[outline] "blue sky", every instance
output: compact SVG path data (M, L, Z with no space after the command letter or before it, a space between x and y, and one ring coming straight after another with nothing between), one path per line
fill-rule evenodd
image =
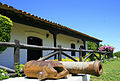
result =
M16 8L30 13L48 20L59 23L60 24L71 28L81 32L89 35L100 39L103 40L102 44L108 44L115 47L115 52L118 51L120 51L120 14L120 0L0 0L3 4L7 4Z

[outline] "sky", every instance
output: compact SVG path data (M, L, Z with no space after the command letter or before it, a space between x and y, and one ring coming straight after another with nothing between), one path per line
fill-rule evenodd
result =
M4 4L8 4L9 6L13 6L14 8L22 10L30 13L45 19L55 22L73 29L91 36L100 39L104 41L100 44L104 44L109 45L115 47L115 51L114 52L120 51L120 13L120 0L0 0L0 2Z

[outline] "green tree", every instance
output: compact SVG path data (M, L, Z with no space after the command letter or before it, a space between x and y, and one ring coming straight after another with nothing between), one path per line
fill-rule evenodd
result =
M12 21L7 17L0 14L0 42L9 42L10 40L10 33L12 29L13 23L12 25ZM0 46L0 52L4 51L7 47L4 47Z
M95 42L87 41L87 44L88 50L97 50L97 44Z
M99 48L103 46L105 45L99 44Z
M115 56L116 56L120 58L120 51L116 52L112 55Z

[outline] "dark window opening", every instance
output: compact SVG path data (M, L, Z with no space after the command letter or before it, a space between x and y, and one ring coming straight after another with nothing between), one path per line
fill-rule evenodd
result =
M27 52L27 61L34 60L38 60L41 56L42 58L42 50L36 50L28 49ZM31 36L27 38L27 42L29 45L33 45L42 46L42 39L35 37L33 37Z
M85 49L84 46L80 46L80 49Z
M71 46L72 49L75 49L75 44L72 43ZM72 51L71 54L71 56L75 56L75 51Z

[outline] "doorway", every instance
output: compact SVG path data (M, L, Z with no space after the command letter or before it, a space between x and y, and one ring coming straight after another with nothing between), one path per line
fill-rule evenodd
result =
M36 50L28 49L27 52L27 61L34 60L38 60L41 56L42 58L42 50ZM32 45L42 46L42 39L36 37L30 36L27 38L27 44Z
M75 49L75 44L73 43L71 43L71 48L74 49ZM71 56L75 56L75 51L72 51L71 54Z

